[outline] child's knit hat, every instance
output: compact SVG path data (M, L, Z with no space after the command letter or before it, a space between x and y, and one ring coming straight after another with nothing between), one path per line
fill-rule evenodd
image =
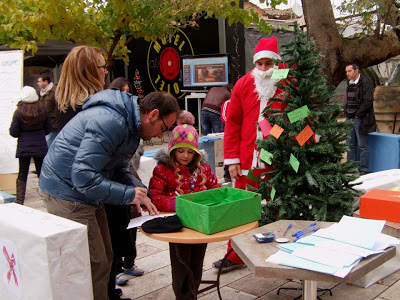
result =
M170 140L168 147L168 153L170 154L172 150L183 147L189 148L193 150L201 156L201 154L198 148L198 135L197 131L193 126L195 119L193 115L189 111L183 110L179 116L177 121L177 125L172 132Z
M38 101L39 98L34 88L29 86L24 86L20 91L19 96L19 100L26 103L33 103L37 101Z

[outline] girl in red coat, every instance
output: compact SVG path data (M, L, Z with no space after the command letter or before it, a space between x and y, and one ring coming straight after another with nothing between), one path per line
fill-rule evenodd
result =
M194 122L194 116L189 112L183 110L178 119L178 125L172 132L167 153L166 149L162 149L153 157L158 161L149 184L149 190L152 196L152 200L159 211L175 212L175 197L179 195L191 193L219 187L216 175L212 172L210 166L204 162L205 158L205 153L201 153L198 148L198 135L196 129L192 126ZM172 277L172 285L176 298L180 300L191 299L197 291L202 274L202 267L207 245L208 244L185 244L169 243ZM188 263L193 272L196 284L195 290L189 284L189 275L186 268L177 258L178 251L182 259Z

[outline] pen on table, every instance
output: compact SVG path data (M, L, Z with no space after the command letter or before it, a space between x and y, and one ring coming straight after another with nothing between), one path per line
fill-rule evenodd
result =
M297 235L307 233L313 230L313 228L316 224L316 222L314 222L312 223L308 226L302 230L299 231L293 234L292 233L292 237L299 236Z
M312 230L312 231L302 235L298 236L293 242L299 241L298 240L310 235L311 235L320 229L321 228L316 228Z
M283 235L284 237L288 231L289 231L292 226L292 224L289 224Z

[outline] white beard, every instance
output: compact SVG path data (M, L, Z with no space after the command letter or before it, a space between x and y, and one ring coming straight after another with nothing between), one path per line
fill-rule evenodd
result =
M276 90L277 89L275 85L279 80L280 79L271 79L271 76L273 72L274 68L270 68L269 70L265 71L258 70L257 68L254 68L252 72L252 76L254 79L255 89L259 96L259 100L263 100L266 101L274 95Z

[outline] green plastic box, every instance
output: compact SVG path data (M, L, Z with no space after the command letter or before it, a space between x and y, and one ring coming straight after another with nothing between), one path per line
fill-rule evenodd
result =
M261 220L261 195L253 192L229 187L220 187L222 188L213 189L200 192L183 195L176 197L176 212L180 220L184 226L206 234L212 234L255 221Z

